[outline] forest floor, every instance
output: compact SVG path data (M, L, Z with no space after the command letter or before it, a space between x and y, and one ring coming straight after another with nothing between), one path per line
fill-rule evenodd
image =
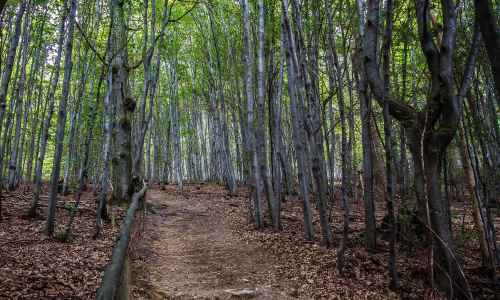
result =
M231 299L239 297L261 299L399 299L440 299L435 290L429 288L426 250L403 246L399 249L398 268L401 275L402 289L397 293L388 289L389 276L387 270L387 242L380 238L378 252L370 256L364 249L362 235L364 218L361 202L352 206L350 241L347 253L347 265L343 277L336 270L336 249L326 249L320 245L319 220L315 219L316 241L307 243L303 237L301 204L295 196L285 203L282 214L283 231L278 233L271 230L257 231L249 221L247 190L240 188L236 196L230 196L222 186L206 184L202 185L186 185L182 192L177 192L175 186L167 186L164 191L154 189L148 192L148 201L154 208L155 214L150 214L147 218L143 240L136 249L134 262L136 285L134 289L135 297L142 299ZM487 279L482 277L477 255L477 244L470 243L471 217L460 213L460 205L453 214L456 226L464 226L464 238L460 239L460 249L467 251L465 269L475 294L478 298L495 299L495 293L490 287ZM340 243L342 218L342 210L335 209L332 216L336 246ZM384 215L383 205L379 205L377 217L379 225ZM379 236L384 237L383 229Z
M276 299L439 299L437 292L430 287L428 268L428 250L409 246L403 241L399 241L397 265L402 285L401 290L395 293L387 288L389 280L387 269L387 243L384 239L384 229L380 227L377 253L368 255L363 244L363 208L360 202L351 203L351 223L345 273L341 276L336 269L336 248L326 249L320 245L319 220L314 219L316 238L313 242L304 241L301 204L296 196L289 196L282 213L283 230L277 233L268 228L258 232L249 221L248 196L245 188L240 188L236 196L232 196L221 186L210 184L187 184L182 192L177 192L175 186L167 186L162 189L155 186L148 191L146 217L139 219L131 246L133 278L133 299L235 299L239 298ZM32 193L27 186L13 193L5 193L3 201L3 219L0 224L0 299L93 299L119 230L105 223L102 237L94 241L96 196L89 192L84 194L71 239L67 244L43 235L47 199L47 190L41 199L40 217L35 219L24 218ZM464 269L476 299L494 299L498 297L480 265L479 251L468 206L461 201L453 205L453 223L458 252L464 259ZM68 218L68 209L74 202L74 195L60 197L57 213L57 232L61 232ZM342 209L335 207L331 217L336 246L341 242ZM377 223L382 224L384 205L377 203ZM124 211L119 209L118 216Z
M15 192L4 192L2 196L2 214L3 218L0 222L0 299L94 299L96 290L101 282L101 277L114 246L119 227L104 223L103 234L98 240L94 240L96 196L89 192L83 194L79 210L74 222L71 238L68 242L64 243L49 237L44 233L45 229L48 197L48 189L45 187L40 199L39 216L34 219L27 218L26 214L32 198L31 186L23 186ZM56 214L56 236L63 231L69 217L69 210L75 203L74 195L59 196ZM123 215L123 209L117 209L119 216Z

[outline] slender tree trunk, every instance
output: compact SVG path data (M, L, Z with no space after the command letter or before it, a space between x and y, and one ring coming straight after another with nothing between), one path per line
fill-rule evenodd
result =
M65 33L65 25L68 13L64 12L63 13L58 33L58 40L57 53L55 57L53 71L51 77L51 82L47 97L48 106L45 119L40 134L39 147L37 151L38 155L35 166L34 189L32 201L28 213L29 216L34 217L37 215L37 210L42 184L43 163L44 163L50 127L55 104L55 94L59 80L60 67Z
M299 97L301 97L298 87L300 78L298 71L298 63L295 44L291 29L288 13L288 0L282 0L283 16L283 44L286 49L288 80L288 87L290 99L290 112L292 124L292 129L297 165L297 170L299 182L300 197L302 198L305 236L306 240L314 240L314 229L312 223L312 212L310 207L309 194L309 169L306 163L307 150L304 148L305 136L303 113L299 106Z
M215 29L213 14L213 8L211 5L207 5L212 41L216 53L215 54L217 73L214 84L216 87L217 95L216 114L216 124L214 124L219 132L216 138L222 138L218 151L221 155L217 158L220 162L222 169L222 174L226 184L231 194L236 194L236 183L229 145L229 137L228 132L227 119L223 78L223 73L219 43Z
M20 5L15 17L14 26L14 31L11 36L9 43L9 47L6 60L5 67L4 66L0 86L0 135L1 135L4 116L6 108L6 100L11 76L15 57L18 44L20 36L21 30L22 19L26 8L27 2L26 0L22 0ZM3 180L1 180L2 168L0 163L0 220L2 216L2 207L1 205L2 197L1 193L3 188ZM3 161L3 153L6 145L0 145ZM0 12L3 8L4 3L0 5L2 6Z
M246 93L247 99L247 134L249 154L251 158L251 183L254 185L250 192L253 196L254 202L254 219L256 228L259 229L263 228L261 205L261 177L255 140L254 127L254 112L253 71L254 59L252 50L253 46L251 42L250 23L250 14L248 0L242 0L241 4L243 16L243 31L245 68Z
M484 43L490 61L496 90L497 98L500 98L500 55L498 49L500 49L500 33L498 11L497 7L497 15L495 15L494 8L490 0L474 0L476 16L479 22Z
M39 126L39 124L43 124L43 116L45 115L47 104L42 100L43 96L42 88L43 80L43 76L39 76L39 81L37 85L37 93L36 108L35 112L31 111L30 115L31 115L30 125L32 129L31 132L28 153L26 171L26 179L30 182L34 182L33 178L33 162L37 156L37 152L35 151L35 147L40 140L40 134L42 130L42 126ZM43 55L41 55L40 60L45 60L47 52L46 53L45 44L43 44ZM39 73L43 75L45 70L45 64L42 64L42 68L38 71L38 67L36 68Z
M257 103L257 124L255 132L257 153L259 160L260 171L267 198L268 209L272 224L277 224L276 216L274 216L275 208L275 199L268 166L267 153L266 136L264 128L265 119L265 50L266 46L265 23L265 9L264 0L258 0L258 47L257 80L257 88L258 92Z
M320 10L319 1L312 3L312 22L313 30L309 47L309 73L306 67L302 65L303 78L306 78L306 92L309 85L308 99L309 103L309 117L307 129L312 142L311 149L311 162L312 172L318 193L317 206L320 218L320 222L323 241L321 242L328 248L333 247L333 242L330 224L328 218L328 203L327 205L328 184L324 156L324 144L322 132L323 125L321 121L322 110L320 101L319 80L318 74L319 72L318 60L319 52L319 42L321 31L321 22L319 10ZM301 24L300 17L300 12L295 12L297 21L297 25ZM302 31L300 26L297 29Z
M338 254L337 263L337 268L342 274L345 263L345 253L348 241L349 221L350 210L348 197L350 180L348 168L348 159L349 161L347 134L347 124L344 100L342 96L339 96L338 103L341 127L341 170L342 174L341 183L341 203L344 211L343 216L343 229L342 240Z
M495 259L493 251L493 247L490 247L490 240L487 235L487 226L484 221L486 221L482 213L482 204L478 196L476 188L476 182L465 140L465 136L463 126L460 126L459 132L461 137L458 140L466 181L468 192L471 199L473 210L473 216L476 228L479 233L479 244L482 256L482 262L485 267L487 267L490 272L494 272L495 266Z
M69 96L69 92L71 80L71 74L73 65L72 61L74 24L76 15L77 5L77 0L71 0L71 6L69 16L67 34L68 32L65 48L65 54L64 77L61 98L59 105L58 119L57 126L54 157L53 162L51 178L51 185L48 203L48 213L47 218L46 231L49 236L53 235L54 231L55 216L57 200L58 186L62 156L67 113L66 109Z
M100 184L101 188L98 198L98 205L96 213L96 231L93 238L96 238L100 236L102 229L102 220L104 216L107 216L107 202L110 179L111 144L112 142L112 119L113 109L110 97L111 97L112 87L113 83L111 70L108 70L107 91L104 100L104 126L102 152L103 160L102 158L103 164L102 175ZM100 82L102 82L106 71L103 69L101 76ZM96 101L96 107L99 100L99 92ZM98 86L98 93L100 90L100 83Z
M270 117L271 138L272 152L271 150L272 160L272 167L273 189L275 193L274 217L274 230L281 230L281 204L284 197L283 192L283 169L281 166L280 158L283 150L282 133L282 125L281 127L282 119L282 107L281 103L282 99L282 89L285 59L284 50L282 48L282 56L279 73L278 83L276 89L275 96L269 98L270 110Z
M170 68L172 84L171 88L171 92L170 112L170 116L172 123L173 153L174 151L174 167L177 186L179 191L183 191L183 170L181 154L181 138L180 134L179 113L179 104L177 72L177 61L171 63Z
M390 287L398 290L400 285L396 267L396 239L397 239L395 214L394 210L395 204L394 176L393 173L394 168L393 160L394 156L393 145L392 120L389 111L389 102L384 98L390 94L390 54L392 45L393 15L394 5L392 0L386 0L386 25L384 37L384 43L382 48L383 64L384 102L383 110L384 122L384 135L385 143L386 165L386 177L387 187L386 198L387 214L390 232L389 253L389 260L388 267L391 278Z
M71 164L76 163L76 146L75 139L77 132L77 121L80 117L83 106L85 90L87 85L87 81L88 75L93 72L90 70L91 66L86 62L81 62L81 70L82 70L80 82L80 86L76 98L76 102L73 110L70 116L70 124L68 144L68 153L67 160L65 165L64 172L62 194L64 195L68 193L69 186L71 178L70 177ZM87 53L85 53L84 60L88 59Z
M11 153L9 165L8 189L12 191L17 188L16 179L16 174L20 167L18 164L18 158L21 134L21 130L23 111L23 106L26 78L26 70L28 62L28 48L30 40L29 28L30 26L30 6L28 5L26 16L24 19L21 55L20 76L15 93L16 101L16 123L14 136L14 140L11 146Z
M28 1L22 0L17 12L14 22L14 30L10 38L6 61L3 70L2 76L0 84L0 124L3 124L4 115L6 110L6 100L9 86L15 58L19 40L21 34L21 30L22 20L26 7Z
M34 154L35 138L38 134L38 127L39 121L44 114L40 115L41 111L45 111L45 105L42 110L43 87L44 74L46 63L45 64L47 54L46 43L43 39L43 35L47 18L48 9L45 5L42 23L38 29L37 38L37 48L36 48L32 66L30 72L30 78L27 86L33 87L28 90L27 99L27 104L28 110L25 111L25 130L23 130L23 141L28 132L28 123L29 121L31 132L29 139L29 147L27 157L25 154L26 161L25 174L25 178L28 182L32 182L32 173ZM32 97L34 92L36 92L36 101ZM37 78L39 79L37 83Z

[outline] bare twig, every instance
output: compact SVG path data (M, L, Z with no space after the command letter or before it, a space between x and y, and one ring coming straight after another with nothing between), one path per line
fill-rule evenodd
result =
M98 52L95 47L90 41L83 29L81 27L79 23L75 19L75 23L76 25L78 30L84 39L87 44L90 48L95 54L98 58L103 64L103 65L107 65L107 63L102 55L99 53Z

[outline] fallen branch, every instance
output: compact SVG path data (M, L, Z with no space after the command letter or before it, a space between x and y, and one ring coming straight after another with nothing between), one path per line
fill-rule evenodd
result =
M143 199L147 189L147 184L144 184L142 189L133 195L132 198L131 204L123 221L120 231L119 238L114 248L111 260L106 268L100 288L98 289L96 299L103 300L115 299L117 293L122 282L122 275L129 245L136 210L139 208L141 199Z

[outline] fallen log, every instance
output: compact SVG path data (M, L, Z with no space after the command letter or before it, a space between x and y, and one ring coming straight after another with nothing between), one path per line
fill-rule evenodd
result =
M128 299L128 250L136 211L140 206L140 201L144 198L147 188L147 184L144 184L142 189L133 195L132 198L131 204L123 221L118 238L118 240L113 250L111 259L106 268L101 285L97 292L96 299L101 300L124 299Z

